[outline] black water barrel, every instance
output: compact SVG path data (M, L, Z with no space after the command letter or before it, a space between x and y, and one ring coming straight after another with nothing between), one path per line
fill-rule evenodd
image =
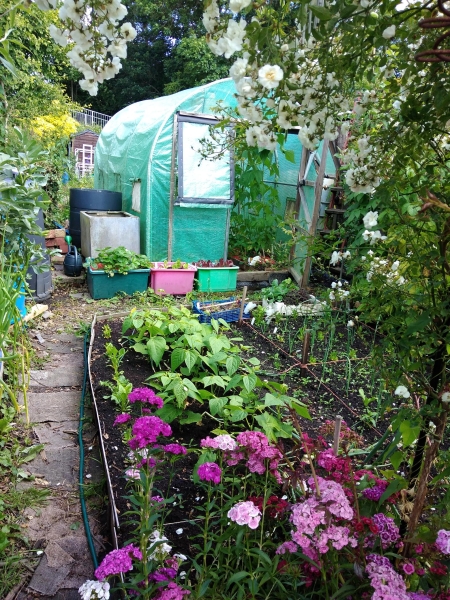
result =
M70 205L69 228L70 234L72 238L72 244L79 248L81 247L81 236L80 211L122 211L122 193L105 190L84 189L70 188Z
M35 300L44 300L50 297L53 290L50 257L46 256L39 264L40 267L46 269L45 271L37 273L30 267L27 273L27 280L32 296ZM43 250L46 250L45 241L43 235L29 235L28 238L34 243L40 245ZM44 229L44 219L42 209L39 210L37 217L37 225L42 229Z

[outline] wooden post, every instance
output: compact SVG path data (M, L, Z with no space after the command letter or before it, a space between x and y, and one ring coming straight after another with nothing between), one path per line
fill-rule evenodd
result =
M242 297L240 310L238 324L240 327L242 324L243 314L245 303L247 291L247 286L244 286L243 289L243 293Z
M302 377L306 377L307 373L306 365L308 364L310 347L311 334L311 330L306 330L305 335L303 340L302 353L302 364L301 373Z
M333 451L336 457L338 455L340 439L341 425L343 419L341 415L337 415L335 419L334 441L333 442Z
M319 217L321 197L323 190L323 181L325 173L327 155L329 147L329 140L324 140L322 150L321 160L316 182L315 183L315 195L313 212L309 229L309 234L313 237L316 233L317 224ZM312 260L311 256L307 256L304 265L302 281L301 287L303 288L308 285Z

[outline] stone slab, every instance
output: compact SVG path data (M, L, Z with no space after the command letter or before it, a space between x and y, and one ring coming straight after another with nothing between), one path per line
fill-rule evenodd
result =
M48 539L58 539L62 533L69 531L69 524L65 524L66 512L49 501L46 505L38 508L26 508L24 514L27 526L26 531L27 536L30 540L35 542L39 540ZM65 525L65 527L55 535L50 534L54 524Z
M74 562L74 558L64 550L58 542L53 540L48 543L45 549L45 554L47 558L47 563L49 567L54 568L59 568L63 566Z
M58 387L78 387L82 385L82 380L83 372L79 365L67 361L66 365L56 368L44 370L34 370L30 371L30 387L43 387L47 388Z
M47 422L34 426L33 430L37 436L40 442L54 448L75 447L77 440L77 430L78 424L76 420L72 421L62 422L57 423L53 422Z
M58 590L70 571L71 567L70 565L64 565L58 568L53 568L49 566L46 555L44 554L28 586L31 589L48 596L53 596Z
M80 391L59 391L61 392L39 393L31 392L27 394L30 420L33 423L55 422L68 421L77 421L79 417L79 413ZM23 397L20 402L23 404Z
M27 464L27 470L33 474L39 474L50 486L59 487L63 489L72 488L78 485L79 457L79 449L75 447L63 448L51 448L47 446L43 452L31 462Z

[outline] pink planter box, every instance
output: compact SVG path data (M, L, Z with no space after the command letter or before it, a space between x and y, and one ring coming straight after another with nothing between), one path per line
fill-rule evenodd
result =
M184 295L193 290L193 284L195 273L197 269L196 267L190 264L188 269L164 269L162 261L159 263L155 262L151 270L150 283L150 287L158 294ZM170 265L174 263L166 263Z

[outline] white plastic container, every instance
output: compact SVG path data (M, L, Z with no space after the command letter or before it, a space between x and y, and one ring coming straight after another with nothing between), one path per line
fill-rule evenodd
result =
M121 246L136 253L140 254L140 230L139 217L130 214L122 211L80 211L81 237L81 252L84 257L96 257L99 251L107 247L114 248Z

